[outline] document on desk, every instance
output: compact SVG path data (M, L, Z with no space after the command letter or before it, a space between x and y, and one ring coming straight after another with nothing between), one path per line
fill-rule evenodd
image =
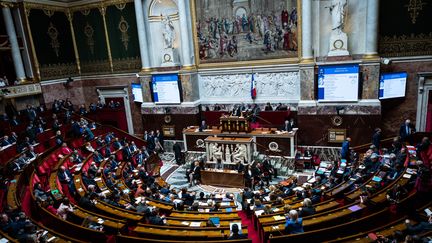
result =
M263 214L264 212L264 210L258 210L256 211L255 212L256 216L259 216Z
M190 225L190 227L200 227L201 226L201 222L191 222Z
M411 174L406 173L406 174L403 175L403 178L410 179L411 178Z
M96 181L101 181L103 179L100 177L98 177L93 180L95 181L98 182Z
M188 226L190 225L189 222L184 221L180 223L183 225Z
M273 220L278 221L283 220L286 218L283 216L277 215L272 217L275 219Z

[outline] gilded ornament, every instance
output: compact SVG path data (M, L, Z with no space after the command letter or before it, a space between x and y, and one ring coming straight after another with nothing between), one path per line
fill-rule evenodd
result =
M423 9L423 6L427 4L425 3L423 3L422 0L409 0L409 4L408 5L404 5L406 6L408 11L410 15L412 24L415 24L417 20L417 18L420 13Z
M94 38L93 40L94 31L93 27L87 22L85 27L84 28L84 32L87 38L87 45L89 48L92 55L94 55Z
M121 33L121 37L120 38L126 51L128 50L129 37L128 33L129 25L127 21L125 20L123 16L122 15L120 21L118 25L118 29L119 29Z
M57 29L51 21L50 24L48 28L47 34L48 34L51 40L50 44L55 53L58 58L59 56L59 52L60 44L58 38L59 33Z

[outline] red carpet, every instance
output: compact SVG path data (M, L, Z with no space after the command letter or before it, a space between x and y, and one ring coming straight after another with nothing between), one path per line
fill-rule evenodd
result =
M243 226L247 226L248 232L248 238L251 239L252 239L252 243L260 243L259 232L256 230L255 229L251 218L249 219L244 211L239 211L238 214L242 221L242 224Z

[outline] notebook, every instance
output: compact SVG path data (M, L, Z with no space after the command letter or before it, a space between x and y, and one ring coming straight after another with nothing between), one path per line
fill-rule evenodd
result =
M362 209L360 206L356 205L349 207L348 209L352 211L353 212L355 212Z
M209 219L213 224L217 226L218 225L220 225L220 218L218 217L210 217Z
M374 176L372 180L376 182L381 182L382 180L382 178L377 176Z

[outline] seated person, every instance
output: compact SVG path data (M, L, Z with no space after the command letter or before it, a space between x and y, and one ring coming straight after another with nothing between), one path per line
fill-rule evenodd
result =
M299 208L299 213L298 213L300 217L310 216L311 215L315 214L316 212L315 208L312 206L312 202L309 198L305 198L302 204L304 206Z
M304 232L302 223L303 221L301 217L300 219L296 210L292 210L289 212L289 216L287 218L285 226L285 232L289 234L293 234L302 233Z
M70 203L68 198L64 198L62 202L57 210L57 212L58 216L59 216L65 220L67 219L68 214L74 211L74 210L71 204Z
M241 239L245 239L248 237L245 235L243 235L239 233L239 228L237 224L233 224L231 230L231 234L229 238L227 239L230 240Z

